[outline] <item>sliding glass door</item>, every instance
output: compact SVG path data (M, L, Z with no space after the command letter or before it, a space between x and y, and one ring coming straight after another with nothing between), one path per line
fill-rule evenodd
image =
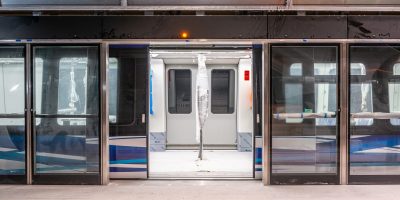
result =
M350 50L350 125L349 132L350 142L349 184L365 184L400 183L400 45L351 45Z
M25 46L4 46L0 46L0 183L26 183L26 155L25 151L26 147L25 108Z
M100 118L99 93L99 46L77 46L71 45L49 46L39 45L33 47L33 120L33 184L100 184L100 151L99 141L100 129L99 122Z
M337 113L338 107L337 99L338 87L338 46L322 45L324 46L272 45L270 54L271 66L271 125L271 184L339 184L338 167L338 126L339 122Z

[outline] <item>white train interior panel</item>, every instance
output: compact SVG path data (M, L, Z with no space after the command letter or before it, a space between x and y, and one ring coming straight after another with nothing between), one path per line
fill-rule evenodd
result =
M149 176L157 178L172 177L253 177L253 107L251 74L252 70L252 49L230 50L190 50L152 49L150 53L149 132ZM200 127L199 118L202 114L199 105L199 77L207 80L206 88L208 92L207 108L203 114L207 116L203 128ZM203 141L205 159L199 159L198 155L200 139ZM201 62L200 57L204 58L205 69L203 74L199 74ZM202 129L202 137L199 135L200 129Z

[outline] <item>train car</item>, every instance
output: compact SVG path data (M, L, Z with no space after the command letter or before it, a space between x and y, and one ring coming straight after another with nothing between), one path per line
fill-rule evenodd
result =
M104 0L58 1L0 0L0 121L0 183L39 184L107 184L114 179L207 179L262 180L265 185L308 184L398 184L400 179L400 80L400 3L393 0L369 1L342 1L274 0L214 1Z

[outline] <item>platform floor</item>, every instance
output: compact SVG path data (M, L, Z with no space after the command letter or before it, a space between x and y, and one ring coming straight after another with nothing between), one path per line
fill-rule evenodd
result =
M204 150L204 160L198 160L198 150L169 150L164 152L150 152L149 161L149 177L152 178L253 178L253 152L239 152L235 150Z
M113 181L107 186L50 186L42 185L38 186L18 185L0 185L0 200L36 200L40 199L51 200L57 199L66 200L130 200L134 199L141 200L241 200L248 200L252 199L257 200L343 200L347 199L352 200L394 200L399 199L400 191L398 185L361 186L347 185L295 186L263 186L260 181L176 181L166 180L164 181L149 180L145 181Z

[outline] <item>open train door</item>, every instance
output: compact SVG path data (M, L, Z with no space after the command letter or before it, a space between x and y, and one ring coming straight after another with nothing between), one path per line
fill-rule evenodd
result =
M147 110L148 86L147 82L148 72L148 45L110 45L109 50L109 124L110 131L109 133L110 171L110 178L125 179L147 178L147 123Z

